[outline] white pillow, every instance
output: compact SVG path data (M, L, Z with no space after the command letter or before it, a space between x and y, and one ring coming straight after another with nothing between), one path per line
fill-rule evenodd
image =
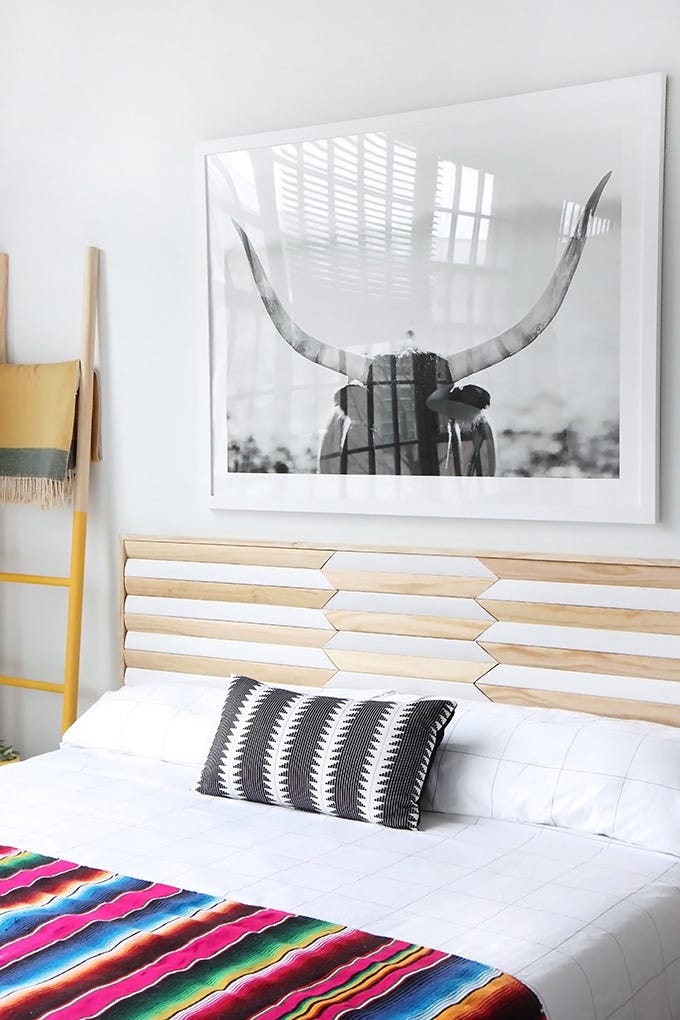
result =
M144 757L177 764L203 767L219 722L227 691L225 677L216 685L210 677L205 685L193 676L188 684L174 680L169 683L154 684L150 682L139 683L106 693L65 732L60 745L103 750ZM312 688L292 685L272 685L307 694L327 694L334 697L346 697L361 701L389 694L384 690L356 690Z
M160 686L133 686L106 693L67 730L62 739L62 745L111 751L185 765L202 766L209 750L219 721L226 694L224 684L221 688L187 684L172 683Z
M460 700L456 714L448 725L428 779L422 802L422 809L563 827L581 832L608 836L648 849L680 855L680 729L648 722L619 720L573 712Z

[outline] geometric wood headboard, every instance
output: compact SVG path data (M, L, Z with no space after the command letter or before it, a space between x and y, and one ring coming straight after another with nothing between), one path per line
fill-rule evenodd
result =
M518 704L541 705L680 725L680 562L511 554L470 554L437 550L374 549L305 544L128 537L122 540L123 580L123 668L225 676L234 671L265 680L318 686L362 677L394 687L394 678L423 678L461 683L460 695Z

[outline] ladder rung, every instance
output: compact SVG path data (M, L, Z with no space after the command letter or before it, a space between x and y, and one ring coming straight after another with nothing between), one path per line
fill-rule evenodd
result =
M17 583L35 585L70 587L70 577L63 577L10 573L0 573L0 582Z
M6 676L0 676L0 685L5 685L22 688L45 691L60 693L64 691L64 683L53 683L42 681Z

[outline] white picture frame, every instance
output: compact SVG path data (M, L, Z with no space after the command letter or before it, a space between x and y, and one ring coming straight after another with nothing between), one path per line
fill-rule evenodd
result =
M219 508L508 519L653 523L658 514L658 343L665 76L647 75L427 110L209 142L199 148L198 161L204 203L205 301L210 353L210 505ZM397 454L371 403L369 454L355 439L342 474L335 450L347 435L357 435L364 406L338 393L354 379L297 353L282 336L261 288L272 285L283 312L325 349L348 352L342 366L356 378L369 358L374 379L376 357L415 347L448 360L502 332L527 315L575 235L593 188L610 172L587 230L578 263L561 305L540 335L524 349L474 375L451 380L492 394L487 416L495 431L496 474L454 476L446 472L488 470L490 448L459 445L467 427L438 413L439 436L432 473L408 473L425 463L413 453ZM319 451L333 452L332 473L319 472ZM251 251L266 276L258 285ZM469 461L451 458L464 449Z

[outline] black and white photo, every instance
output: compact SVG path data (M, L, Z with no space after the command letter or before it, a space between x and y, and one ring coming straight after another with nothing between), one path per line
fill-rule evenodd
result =
M212 144L201 155L206 194L210 321L212 498L215 506L249 506L267 494L282 508L452 516L602 520L653 520L656 513L656 311L663 78L651 76Z

